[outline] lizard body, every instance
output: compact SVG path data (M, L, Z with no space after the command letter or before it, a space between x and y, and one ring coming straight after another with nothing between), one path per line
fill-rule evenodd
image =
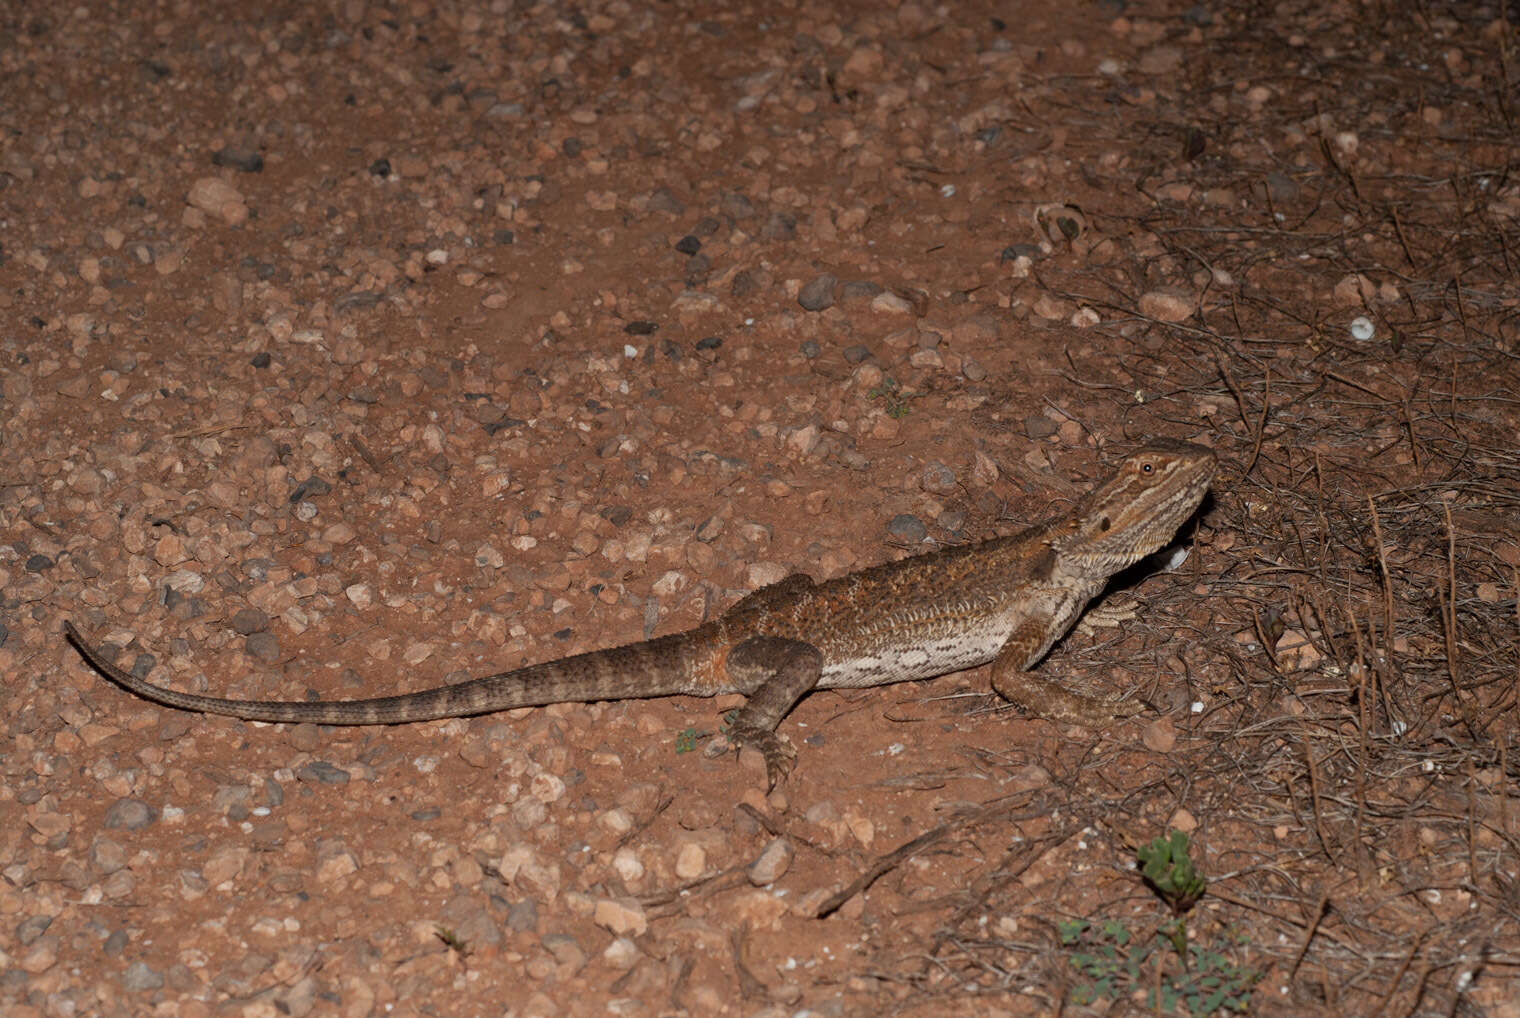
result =
M821 583L799 573L743 597L718 618L682 633L553 660L452 685L386 697L341 701L274 701L238 700L180 692L133 676L110 662L67 621L65 634L92 666L129 692L170 707L260 721L349 725L391 724L483 714L524 706L673 695L747 694L749 700L733 717L728 739L754 745L764 753L772 786L788 771L795 754L774 730L798 699L814 688L859 688L927 678L992 662L992 686L1003 696L1041 716L1096 726L1133 707L1081 696L1029 671L1071 627L1082 610L1113 575L1166 544L1202 501L1217 463L1212 450L1187 443L1162 441L1139 450L1065 514L1017 534L885 563Z

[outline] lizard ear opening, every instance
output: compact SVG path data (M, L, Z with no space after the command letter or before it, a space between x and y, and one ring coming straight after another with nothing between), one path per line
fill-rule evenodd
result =
M1110 520L1106 515L1098 521L1098 528L1099 532L1104 533L1108 532L1112 526Z

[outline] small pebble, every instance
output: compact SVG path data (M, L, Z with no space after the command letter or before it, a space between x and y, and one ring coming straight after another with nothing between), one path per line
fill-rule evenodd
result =
M900 514L890 521L887 529L890 536L897 541L911 545L916 545L920 543L926 538L928 531L924 523L916 516L912 514Z
M239 146L227 146L213 153L212 160L214 165L231 167L246 173L260 173L264 168L264 158L256 149Z
M281 650L278 638L271 633L265 631L250 634L245 641L245 648L248 654L256 660L266 665L273 665L281 658Z
M745 875L750 883L756 886L764 886L772 884L787 872L795 854L795 849L786 837L775 837L768 843L748 869Z
M802 287L798 295L798 304L808 311L815 312L824 310L832 306L835 302L836 277L830 274L823 274L811 280Z
M347 784L350 780L350 773L326 761L320 760L312 760L296 769L295 774L298 780L309 783L332 784Z
M122 987L128 991L137 992L161 989L164 984L164 976L141 961L135 961L128 965L122 977Z
M920 472L920 485L925 491L935 494L947 494L957 490L958 484L955 473L946 465L938 461L930 461Z
M106 809L103 825L106 829L140 830L149 826L157 819L157 812L145 803L136 799L123 798L116 801Z
M270 617L264 612L254 607L244 607L235 612L229 622L232 629L241 635L247 636L267 630L270 623Z

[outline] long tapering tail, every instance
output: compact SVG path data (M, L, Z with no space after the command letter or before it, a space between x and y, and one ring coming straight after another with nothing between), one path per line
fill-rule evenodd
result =
M556 703L638 698L712 691L693 687L689 680L696 661L689 632L657 638L651 641L584 653L467 681L399 695L342 701L290 701L242 700L181 692L145 681L111 663L68 622L64 623L65 636L93 668L121 687L149 701L184 710L257 721L343 725L383 725L477 715L520 707Z

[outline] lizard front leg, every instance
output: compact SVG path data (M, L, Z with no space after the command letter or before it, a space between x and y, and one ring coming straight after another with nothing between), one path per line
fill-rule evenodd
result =
M1102 727L1117 717L1129 716L1143 709L1143 705L1122 698L1106 699L1081 695L1066 689L1056 681L1029 671L1028 667L1037 662L1048 643L1048 634L1053 622L1049 619L1037 617L1024 620L1010 636L992 663L991 686L998 694L1033 715L1092 728Z
M765 758L769 788L774 788L789 772L795 761L796 750L775 731L778 724L802 696L817 686L822 672L822 653L810 643L781 637L754 636L737 643L726 655L725 667L735 686L749 692L747 703L733 714L725 739L715 740L706 751L708 756L719 756L733 746L747 744L759 750Z

